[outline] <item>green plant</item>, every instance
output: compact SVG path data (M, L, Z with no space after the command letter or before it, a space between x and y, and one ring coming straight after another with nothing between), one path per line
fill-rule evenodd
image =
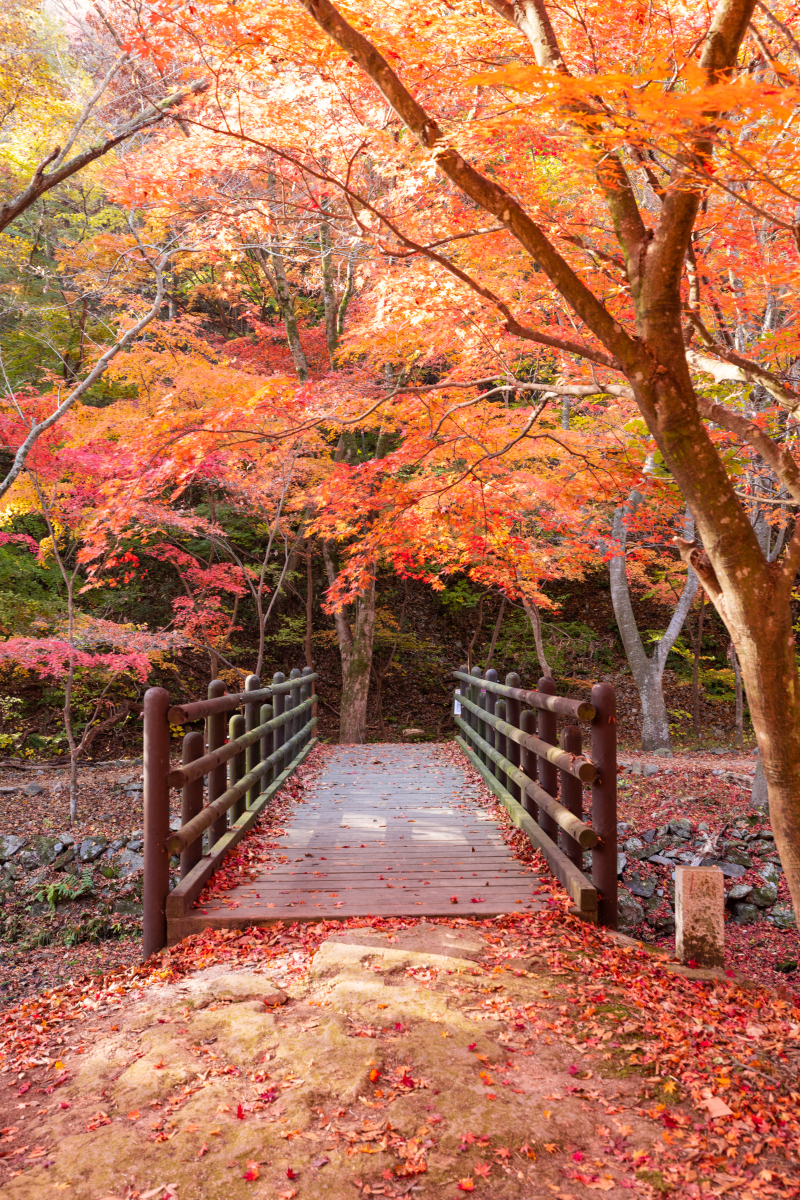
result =
M36 893L35 899L40 902L46 901L50 907L51 913L55 914L57 904L64 900L74 900L93 891L93 883L90 873L86 870L80 880L75 876L67 876L65 880L50 884Z

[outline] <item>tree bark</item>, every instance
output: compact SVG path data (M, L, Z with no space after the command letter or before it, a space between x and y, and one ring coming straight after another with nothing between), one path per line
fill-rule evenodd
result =
M538 607L523 599L523 606L531 624L537 655L543 675L552 679L553 675L545 654L542 635L541 619Z
M334 615L342 669L342 686L340 710L340 744L360 744L366 740L367 718L367 704L372 662L375 615L375 579L356 600L352 607L354 620L350 621L344 608L337 610ZM323 541L323 558L329 583L333 585L337 573L330 544Z
M704 590L702 593L696 633L693 643L692 686L692 707L693 729L695 737L700 738L700 695L699 666L702 653L702 643L706 596Z
M611 534L620 550L609 562L612 605L629 666L640 697L642 720L641 746L644 751L671 749L669 718L663 693L663 674L669 654L682 628L698 587L698 578L690 568L685 586L666 631L656 644L651 657L647 655L639 634L628 585L625 564L628 521L635 513L641 501L641 493L634 489L625 505L616 510ZM685 531L690 533L693 528L690 522Z
M327 217L323 217L319 233L320 247L327 348L332 362L338 343L338 316L335 293L330 227Z

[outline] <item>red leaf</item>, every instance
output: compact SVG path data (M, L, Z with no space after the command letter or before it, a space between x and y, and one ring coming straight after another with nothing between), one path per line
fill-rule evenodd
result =
M236 1115L237 1119L245 1119L245 1115L242 1104L240 1102L237 1107Z

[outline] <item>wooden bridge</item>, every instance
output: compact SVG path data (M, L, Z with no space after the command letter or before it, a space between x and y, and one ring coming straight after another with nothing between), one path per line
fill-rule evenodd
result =
M460 763L434 745L390 744L327 747L322 768L291 813L254 878L196 907L197 897L231 848L251 829L286 780L316 745L315 673L307 671L275 676L268 689L250 675L243 693L228 694L219 680L210 685L208 699L173 705L165 689L151 688L145 696L145 850L144 955L207 927L240 927L277 921L382 916L484 916L536 910L538 878L513 853ZM536 690L523 689L516 673L500 684L494 671L455 672L461 686L453 696L464 768L469 760L568 891L583 917L616 927L616 762L613 688L596 684L590 702L557 696L551 680L541 679ZM181 767L170 766L170 726L201 723L203 727L185 733ZM182 788L181 827L170 831L169 789ZM580 721L590 724L592 760L581 754ZM170 891L169 857L180 854L181 881ZM592 788L592 823L583 818L583 787ZM585 850L592 850L592 879L584 871ZM568 719L557 746L558 716Z

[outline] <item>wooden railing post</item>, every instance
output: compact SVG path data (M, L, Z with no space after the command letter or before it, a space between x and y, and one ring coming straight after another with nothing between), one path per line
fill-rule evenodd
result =
M149 688L144 697L144 739L143 756L144 778L144 883L143 906L143 954L145 959L165 946L167 933L166 918L166 901L169 890L169 856L165 844L169 834L169 792L167 777L170 767L170 733L167 715L170 704L169 694L163 687Z
M245 717L246 731L250 732L258 727L259 719L259 706L257 702L245 704ZM246 773L254 771L260 763L260 740L247 748L246 753ZM246 807L250 808L255 804L261 789L258 782L247 791ZM260 689L261 685L260 677L250 674L245 681L245 691L254 691Z
M538 774L540 786L552 797L556 797L558 788L558 768L543 757L538 755ZM541 740L553 746L557 745L557 718L555 713L542 708L538 715L538 735ZM540 809L539 824L543 830L554 842L558 843L558 826L552 817ZM541 677L538 683L538 692L548 695L555 695L558 690L550 677Z
M499 731L495 729L495 748L503 757L507 757L507 737ZM494 773L500 785L508 790L508 780L506 774L499 763L494 763ZM506 706L506 702L503 698L496 701L495 710L495 714L497 718L504 721L507 719Z
M516 728L520 728L521 706L519 699L509 697L506 702L507 722ZM512 764L518 767L520 766L520 745L507 737L507 757ZM505 682L506 686L513 688L521 688L521 679L518 673L511 672L506 675ZM509 778L508 789L511 795L519 802L522 795L519 785Z
M315 684L312 680L311 684L305 683L301 692L301 699L308 699L312 696L315 696ZM302 713L301 726L308 723L316 713L316 702ZM307 666L302 671L303 676L314 674L314 668ZM313 731L309 731L306 735L304 739L303 745L307 745L311 739Z
M496 694L487 690L484 697L484 710L491 716L495 715L497 698ZM495 732L493 727L488 721L483 724L485 729L484 736L486 741L494 748L496 748ZM495 669L489 668L485 673L485 680L488 682L498 682L498 674ZM487 766L489 760L487 755Z
M225 744L226 736L225 713L217 713L207 717L207 752L219 749ZM226 773L225 764L209 771L208 780L208 803L213 802L226 791ZM223 813L209 830L209 849L224 836L227 830L227 813ZM216 699L226 694L226 687L223 680L215 679L210 682L208 688L208 699Z
M301 686L299 682L295 682L290 692L290 706L294 711L298 707L300 700ZM301 714L295 713L289 723L289 738L293 737L299 732L301 716ZM301 671L297 668L293 668L290 672L289 681L298 681L301 677ZM298 751L296 747L290 752L293 758ZM289 759L287 759L284 765L288 765Z
M479 708L483 707L484 698L479 682L470 685L470 698ZM473 713L473 722L476 733L480 737L484 737L485 723L478 714ZM479 667L475 665L470 673L477 682L483 679L483 670ZM487 760L486 753L476 748L476 752L481 760L484 764Z
M596 710L596 715L591 724L591 756L598 773L592 787L592 824L601 842L592 850L592 878L598 893L598 923L616 931L618 924L617 845L616 700L614 688L610 683L599 683L592 688L591 701Z
M581 820L583 816L583 787L581 781L565 771L560 771L560 802ZM580 728L574 725L563 728L560 741L562 749L573 755L581 755L582 741ZM583 851L576 839L563 831L561 832L562 846L569 859L583 872Z
M532 780L537 781L538 760L535 753L527 747L523 747L521 757L521 769ZM524 733L535 736L537 735L537 715L534 709L526 709L521 713L519 727ZM528 813L539 823L539 810L538 806L526 792L522 797L521 803Z
M185 824L203 809L203 776L183 786L182 793L181 823ZM182 758L183 765L187 765L203 755L205 750L205 740L201 731L193 731L186 734L183 739ZM190 844L182 853L180 859L180 878L183 879L194 867L202 856L202 836Z
M233 786L245 775L245 751L241 751L228 761L228 788ZM245 717L240 714L236 714L229 719L229 741L233 742L246 732L246 724ZM229 811L231 825L235 824L236 820L245 813L245 796L233 803Z
M272 754L272 737L271 732L267 732L261 739L261 762ZM272 719L273 715L273 706L269 704L265 704L261 706L260 715L260 723L263 725ZM274 767L270 766L262 779L261 789L263 792L275 776Z
M279 752L286 741L286 724L276 728L273 732L273 753ZM284 714L286 710L286 693L276 693L273 697L273 704L274 714L276 718ZM273 769L275 778L282 772L284 765L283 756L279 754ZM273 685L278 685L285 682L285 674L279 671L273 674Z

